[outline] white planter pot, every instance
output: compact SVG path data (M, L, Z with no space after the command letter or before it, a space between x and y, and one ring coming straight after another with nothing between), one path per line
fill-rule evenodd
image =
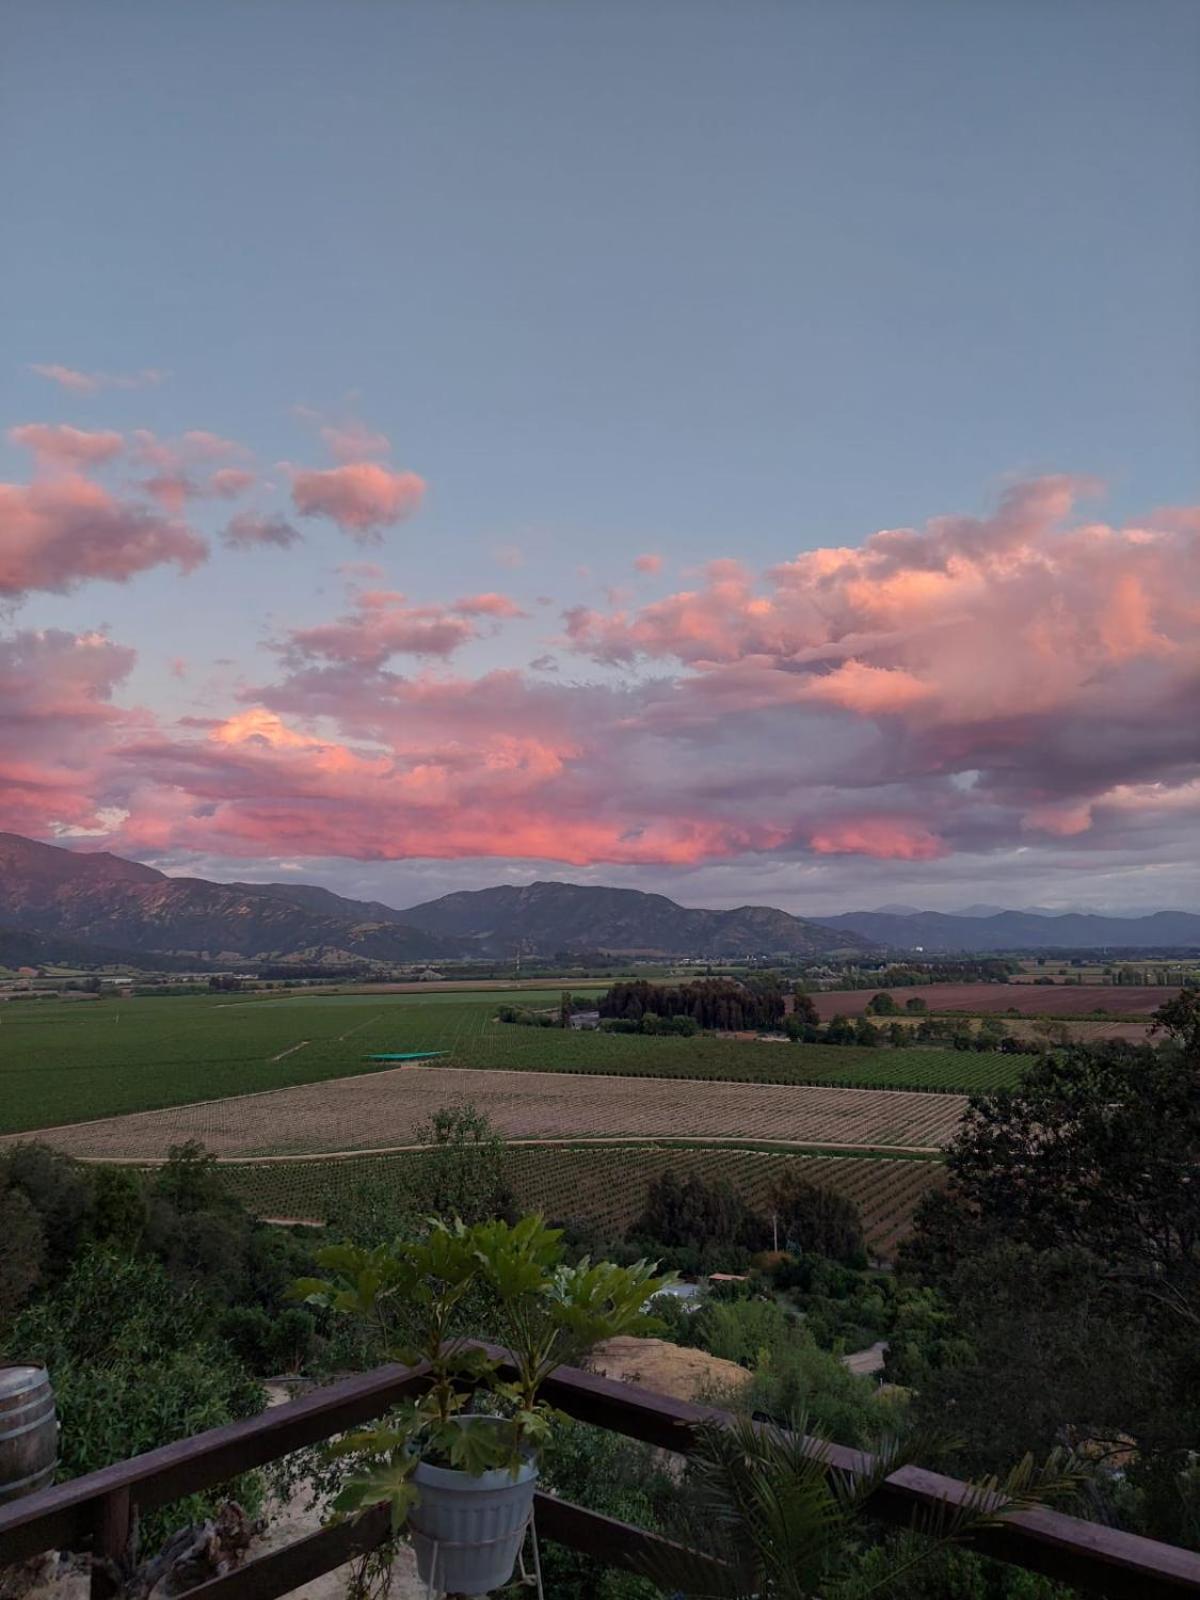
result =
M408 1526L422 1582L441 1592L483 1596L507 1583L512 1575L530 1518L538 1471L532 1462L522 1463L515 1474L506 1468L477 1475L419 1462L411 1479L421 1499L409 1512Z

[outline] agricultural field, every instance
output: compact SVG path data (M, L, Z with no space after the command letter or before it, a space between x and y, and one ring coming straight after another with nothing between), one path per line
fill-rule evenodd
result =
M851 1047L772 1044L702 1035L691 1039L532 1028L494 1021L499 1004L518 999L525 1005L556 1006L561 991L547 989L473 994L290 993L253 999L219 996L20 1002L0 1005L0 1134L340 1078L386 1068L369 1057L386 1051L446 1051L448 1064L474 1070L528 1071L774 1083L812 1083L974 1091L1012 1083L1022 1058L925 1048L900 1051Z
M349 1078L62 1126L47 1133L55 1146L77 1156L105 1159L161 1160L173 1144L195 1139L221 1158L291 1153L318 1153L403 1147L416 1138L418 1128L441 1106L470 1101L487 1114L496 1130L508 1139L659 1138L845 1147L863 1150L936 1151L954 1135L966 1104L962 1096L837 1087L766 1085L710 1081L701 1093L681 1093L677 1081L661 1078L628 1078L453 1068L422 1064Z
M1095 1013L1120 1018L1150 1017L1159 1006L1179 993L1177 988L1162 986L1086 985L1062 985L942 983L900 988L890 991L901 1009L908 998L923 998L930 1012L972 1015L1015 1015L1069 1020L1088 1018ZM812 997L823 1022L837 1015L852 1016L863 1015L876 989L816 992Z
M858 1207L870 1248L879 1256L890 1256L909 1227L916 1203L930 1189L945 1182L945 1169L938 1161L788 1154L709 1147L641 1144L619 1146L515 1146L505 1151L505 1166L519 1205L558 1221L587 1219L610 1233L624 1233L643 1207L649 1182L666 1170L726 1180L757 1208L766 1210L772 1186L783 1176L796 1172L811 1182L847 1195ZM374 1187L390 1178L419 1181L420 1152L396 1155L229 1165L221 1169L228 1187L261 1217L323 1221L352 1202L362 1186Z

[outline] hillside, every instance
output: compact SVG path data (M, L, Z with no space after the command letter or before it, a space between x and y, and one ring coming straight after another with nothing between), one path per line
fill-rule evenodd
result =
M505 886L450 894L400 912L406 923L446 938L474 938L482 954L494 956L582 951L653 955L736 956L765 954L820 955L838 948L863 948L867 941L853 930L831 930L771 908L750 906L724 911L684 908L665 896L624 889L539 881L526 887Z
M1200 915L1177 911L1163 911L1135 919L1079 913L1020 912L1007 910L985 915L952 915L934 912L853 912L819 920L825 927L855 934L898 950L920 948L927 952L978 952L1008 950L1161 949L1200 947Z
M81 941L144 956L163 954L209 959L289 959L332 962L367 959L402 962L444 958L458 951L435 936L402 924L388 908L386 918L372 914L375 908L329 896L346 910L314 909L269 886L220 884L197 878L171 878L157 870L104 853L75 852L0 833L0 921L12 930Z

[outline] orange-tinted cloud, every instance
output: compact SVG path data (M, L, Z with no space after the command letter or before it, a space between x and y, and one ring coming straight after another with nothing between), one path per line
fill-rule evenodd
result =
M487 592L458 599L451 609L463 617L490 617L498 619L522 618L527 615L516 602L509 597L495 592Z
M659 573L663 566L663 556L652 553L645 553L636 557L633 564L636 571L644 574L651 575Z
M384 527L391 526L412 515L419 508L426 486L422 479L412 472L396 472L372 462L358 462L323 470L303 470L293 473L292 498L297 511L304 516L324 516L335 522L343 531L361 540L379 536Z
M925 827L911 819L868 816L834 821L824 824L813 831L809 839L810 848L819 855L852 854L890 860L934 860L949 853L949 847Z
M734 561L712 563L690 588L652 604L570 612L567 642L604 663L601 673L452 672L447 663L464 643L481 647L521 606L493 592L419 604L360 569L348 575L373 584L327 622L279 630L272 681L245 682L204 719L158 722L114 706L123 661L111 644L58 643L46 658L48 683L64 686L77 647L98 676L79 682L75 720L59 691L44 739L9 764L10 803L0 788L0 819L28 818L38 782L54 797L46 815L82 828L102 808L130 813L109 840L116 847L253 856L495 856L566 862L692 866L753 853L772 859L921 863L1021 850L1031 862L1048 849L1091 860L1200 827L1200 759L1194 716L1200 697L1200 521L1179 508L1122 528L1082 518L1075 508L1083 487L1061 477L1012 488L990 518L937 518L921 530L887 529L854 546L805 552L759 575ZM267 519L250 518L242 544L273 543ZM81 482L52 477L21 494L51 495Z

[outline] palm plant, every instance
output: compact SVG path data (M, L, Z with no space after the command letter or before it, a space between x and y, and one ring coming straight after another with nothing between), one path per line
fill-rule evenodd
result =
M871 1502L886 1478L911 1461L922 1447L889 1442L852 1472L833 1462L831 1441L809 1433L806 1417L800 1415L787 1430L740 1417L734 1423L703 1425L690 1473L694 1525L713 1553L705 1559L674 1548L660 1571L648 1569L646 1574L676 1593L729 1600L863 1600L889 1591L933 1555L1020 1510L1074 1491L1082 1474L1073 1459L1056 1453L1040 1470L1029 1456L1002 1480L993 1477L971 1485L959 1502L914 1515L911 1538L903 1540L886 1570L864 1579L860 1560ZM724 1575L714 1566L712 1554L725 1564Z

